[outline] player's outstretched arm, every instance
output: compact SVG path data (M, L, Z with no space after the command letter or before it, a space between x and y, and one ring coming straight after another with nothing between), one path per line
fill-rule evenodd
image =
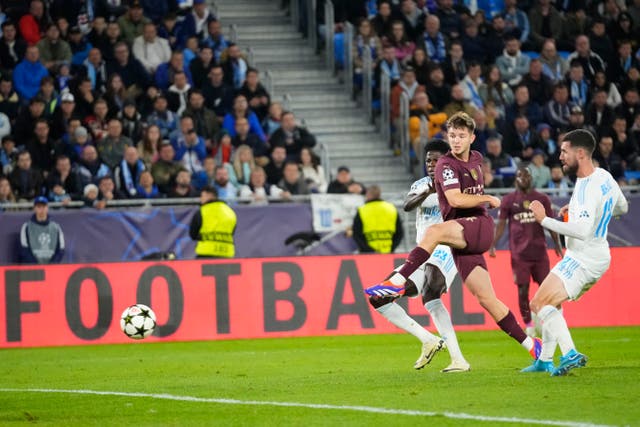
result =
M563 235L581 240L585 240L588 236L593 222L593 213L596 209L591 209L591 213L584 216L573 222L562 222L551 218L546 215L545 207L539 201L535 200L530 205L529 209L532 211L537 222L547 229Z

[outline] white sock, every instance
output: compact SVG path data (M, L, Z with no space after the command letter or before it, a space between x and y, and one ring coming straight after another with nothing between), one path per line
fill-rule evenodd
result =
M456 334L448 311L440 299L435 299L425 303L425 309L429 312L434 323L440 335L445 341L452 361L465 361L460 349Z
M407 314L404 309L395 303L389 303L376 309L379 313L396 326L415 336L417 338L423 343L439 339L437 337L426 330Z
M553 351L555 351L555 344L553 341L554 337L559 346L562 354L565 355L571 350L576 348L575 347L566 322L561 312L553 306L547 305L539 309L538 316L542 320L543 328L543 342L544 340L545 333L553 340L550 344L554 345ZM550 352L551 348L546 350ZM554 355L551 352L551 357ZM548 352L545 356L548 356Z
M392 284L396 286L400 286L404 284L406 282L406 278L399 273L398 272L394 272L392 276L388 279Z

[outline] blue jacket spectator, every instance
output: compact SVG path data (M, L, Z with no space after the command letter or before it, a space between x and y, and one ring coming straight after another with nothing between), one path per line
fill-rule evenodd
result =
M200 40L206 36L207 32L207 25L209 21L217 19L207 5L205 0L193 0L193 8L191 12L186 14L183 25L183 30L186 36L186 37L195 36Z
M170 141L175 151L174 160L181 163L192 175L203 170L203 161L207 155L205 139L197 135L193 118L185 114L180 121L180 129L175 132L171 137Z
M147 125L157 125L160 130L162 139L168 139L172 133L177 129L178 123L178 117L174 112L168 109L168 101L164 95L159 95L154 101L154 110L147 118Z
M253 133L260 137L261 141L266 141L266 136L258 118L256 114L250 111L246 117L249 123L250 133ZM231 112L225 115L223 120L222 127L228 132L231 137L236 137L235 124L236 118Z
M189 84L193 87L193 79L189 67L184 65L184 56L182 52L178 51L173 51L169 61L161 64L157 68L155 74L155 81L156 85L160 90L165 91L173 84L173 75L176 71L181 70L185 73Z
M230 42L226 40L221 30L221 26L220 22L216 20L208 21L208 33L207 37L202 40L201 46L206 46L210 47L213 51L216 62L219 62L221 57L222 52L229 46Z
M162 22L158 27L158 36L168 40L172 50L179 50L184 47L186 39L186 35L184 34L183 21L178 21L176 14L171 12L164 16Z
M13 73L13 78L15 90L23 101L28 101L36 95L40 88L40 81L45 77L49 75L49 73L45 66L39 61L39 50L37 46L28 46L25 57L16 67Z

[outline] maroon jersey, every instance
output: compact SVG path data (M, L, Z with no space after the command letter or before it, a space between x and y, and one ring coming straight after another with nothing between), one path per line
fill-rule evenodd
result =
M471 194L484 194L484 181L481 167L482 167L483 156L478 151L471 150L468 163L455 158L451 152L441 156L437 163L435 173L435 180L439 203L443 219L445 221L457 218L488 215L485 207L481 206L465 209L453 208L448 202L445 196L445 191L452 189L459 189L462 193Z
M524 260L535 260L540 258L542 253L546 254L547 247L545 235L543 227L537 223L532 212L529 210L529 206L532 201L537 200L541 202L545 208L546 215L550 217L554 216L549 197L532 189L529 193L517 191L505 195L501 202L499 214L499 219L508 219L509 229L509 243L512 257Z

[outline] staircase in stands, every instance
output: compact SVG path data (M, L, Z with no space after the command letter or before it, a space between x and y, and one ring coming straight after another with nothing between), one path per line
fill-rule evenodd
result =
M292 24L287 12L279 7L281 2L277 0L215 0L217 12L227 36L231 25L237 29L237 43L245 52L250 48L253 65L261 71L263 84L267 73L271 80L270 88L273 102L285 100L285 106L294 112L299 121L303 121L307 127L327 149L331 175L333 177L338 166L345 165L350 168L353 178L367 185L379 184L386 196L396 195L407 191L412 179L399 157L394 157L387 142L383 140L373 124L368 123L362 110L346 91L345 87L326 66L324 54L317 54Z

